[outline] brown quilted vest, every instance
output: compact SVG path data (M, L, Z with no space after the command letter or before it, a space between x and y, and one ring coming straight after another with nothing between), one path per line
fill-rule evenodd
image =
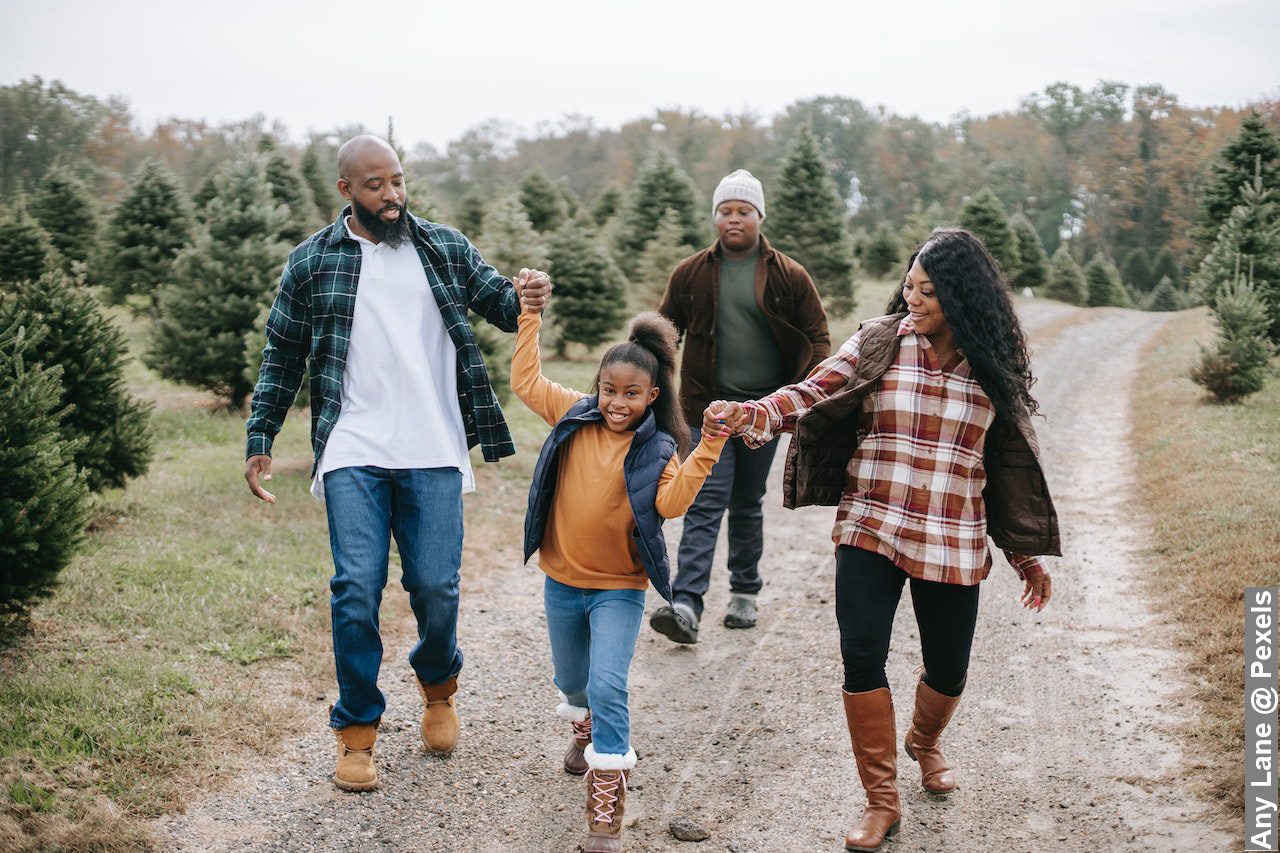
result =
M784 474L784 506L790 509L811 505L838 505L846 485L847 467L860 439L856 423L864 400L897 357L900 340L896 330L904 314L872 319L861 324L862 338L855 374L843 390L816 404L798 420L788 451ZM984 465L987 481L983 494L989 535L998 547L1026 555L1061 555L1059 525L1038 455L1038 443L1028 415L1021 409L1014 423L997 414L985 442Z

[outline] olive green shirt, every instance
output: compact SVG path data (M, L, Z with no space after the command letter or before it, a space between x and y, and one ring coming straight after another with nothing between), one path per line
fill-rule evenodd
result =
M773 333L755 297L755 280L759 251L744 261L721 261L715 335L716 345L716 381L719 393L724 399L736 401L755 400L790 382L792 372L778 347Z

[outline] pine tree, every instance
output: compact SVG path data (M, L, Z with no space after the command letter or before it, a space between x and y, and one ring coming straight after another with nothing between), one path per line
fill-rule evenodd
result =
M942 206L937 202L932 202L926 207L917 198L913 202L911 212L907 214L898 235L898 242L901 248L898 265L905 268L911 254L917 250L936 228L943 227L950 223Z
M597 226L603 226L620 211L624 201L624 197L620 188L615 184L610 184L598 195L591 209L591 214Z
M1049 280L1044 292L1044 296L1074 305L1085 305L1088 301L1088 291L1084 275L1068 249L1067 245L1063 242L1055 252L1051 260Z
M315 206L314 198L310 197L299 173L279 149L270 136L264 136L259 146L260 151L265 157L265 171L272 197L276 203L288 207L288 217L280 230L280 237L291 246L301 243L319 229L321 221Z
M223 164L205 177L200 186L192 197L192 205L195 218L200 222L206 221L206 209L209 203L217 194L217 173L227 164Z
M1120 267L1120 272L1123 282L1138 293L1145 294L1153 290L1158 280L1154 274L1154 270L1146 251L1140 247L1133 249L1127 253Z
M881 224L863 246L861 257L863 267L869 275L878 278L888 275L899 267L902 259L902 248L897 236L891 227L886 224Z
M514 278L521 268L545 268L547 261L547 249L542 237L534 230L517 193L497 197L483 215L478 237L473 241L488 262L506 276Z
M1093 307L1107 306L1122 307L1131 307L1131 301L1115 266L1106 257L1099 253L1085 267L1084 272L1088 295L1088 306Z
M630 275L635 274L641 254L646 244L653 236L659 222L668 208L676 210L682 227L681 240L691 245L702 245L705 240L705 215L700 215L697 206L697 194L693 182L674 160L660 149L656 149L639 172L628 194L618 229L618 256L624 270Z
M676 265L696 251L693 247L682 241L682 229L678 212L669 208L660 220L653 238L647 243L638 263L638 271L631 284L636 308L640 310L653 310L657 308L665 291L668 280Z
M1175 290L1182 290L1181 272L1176 258L1170 246L1164 246L1156 254L1153 266L1153 275L1157 281L1162 278L1168 278Z
M1160 312L1175 311L1182 309L1182 297L1169 278L1166 276L1161 278L1159 282L1150 295L1146 303L1147 310Z
M96 204L83 183L73 175L56 166L45 176L30 203L29 210L43 228L53 246L61 257L64 271L71 272L73 262L87 263L93 250L97 227Z
M566 218L576 218L583 210L582 200L573 189L567 177L563 176L555 181L555 186L563 202L566 213Z
M58 574L74 554L80 540L88 508L88 489L75 464L76 443L65 441L59 427L62 415L60 369L36 366L28 350L46 329L37 318L10 299L0 299L0 613L22 613L36 598L49 592Z
M1263 388L1276 347L1268 335L1269 320L1266 304L1242 270L1238 258L1234 277L1220 285L1213 311L1220 331L1214 351L1201 347L1201 363L1192 369L1191 378L1210 392L1216 401L1227 403L1237 402Z
M1215 307L1219 286L1237 277L1237 263L1267 307L1271 321L1272 340L1280 341L1280 213L1277 209L1275 192L1262 187L1261 168L1257 168L1252 185L1241 188L1240 201L1223 223L1211 250L1205 257L1192 277L1192 287L1207 304Z
M430 191L428 181L420 175L415 175L406 179L406 187L408 202L408 209L415 215L433 222L440 223L446 223L443 212L434 204L434 194Z
M807 269L828 311L833 317L844 317L852 311L854 300L853 287L854 269L851 237L845 225L845 211L828 164L810 128L803 125L790 144L784 161L778 187L768 206L767 229L775 245Z
M551 235L548 246L549 272L555 284L554 317L560 334L559 347L562 353L570 342L580 343L590 348L604 341L617 330L623 319L626 305L624 278L608 254L588 226L580 220L571 220Z
M1049 275L1049 259L1033 224L1024 214L1018 213L1009 219L1018 244L1019 266L1018 275L1015 282L1018 287L1038 288L1047 283Z
M1254 185L1255 175L1260 170L1261 189L1280 192L1280 140L1255 110L1244 119L1239 133L1217 155L1211 165L1202 197L1200 220L1191 233L1203 253L1212 246L1220 229L1236 206L1242 201L1242 189Z
M191 241L192 213L179 181L165 166L153 160L142 166L134 180L132 190L116 208L103 245L104 253L98 277L113 302L120 303L131 295L141 295L155 304L158 300L158 287L169 278L174 261L180 250Z
M477 236L481 233L483 218L488 206L484 196L476 190L471 190L464 194L458 202L456 214L453 218L454 226L474 242Z
M124 334L107 318L97 300L85 286L59 270L51 270L36 281L19 284L15 302L19 308L40 319L48 331L27 348L33 366L61 368L61 406L69 409L59 428L66 441L78 448L75 454L76 466L84 471L91 491L123 486L128 478L142 475L150 463L153 442L149 424L149 408L132 399L125 386L124 369L128 354Z
M519 196L533 228L540 233L551 231L562 225L569 215L565 201L558 187L539 169L535 168L525 174L519 185Z
M1020 271L1021 260L1018 242L1002 204L991 188L983 188L964 205L960 214L960 226L968 230L980 239L999 263L1008 281L1015 282Z
M314 145L310 145L304 150L300 163L300 170L302 178L310 192L312 200L323 222L331 222L336 218L335 199L335 188L336 180L326 180L325 171L321 166Z
M265 177L265 165L260 158L245 159L235 164L219 177L219 193L209 205L208 225L175 264L171 283L162 288L160 315L156 325L156 336L148 361L165 377L209 389L238 407L252 387L245 374L245 336L271 297L288 249L278 236L289 211L272 199Z
M47 268L61 265L61 259L54 253L48 236L38 222L28 214L20 203L17 208L0 213L0 283L15 283L39 278Z

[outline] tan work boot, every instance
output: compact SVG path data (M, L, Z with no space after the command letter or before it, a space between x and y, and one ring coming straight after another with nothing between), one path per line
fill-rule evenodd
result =
M375 790L378 786L377 774L373 759L373 749L376 738L376 730L380 721L370 724L356 725L334 730L338 751L337 765L333 780L335 785L344 791L357 792Z
M860 778L866 793L867 803L859 823L848 831L845 840L845 849L870 853L878 850L885 839L897 833L900 825L900 804L896 783L896 741L895 722L891 694L887 687L869 691L852 693L842 691L848 728Z
M456 676L440 684L425 684L418 678L419 690L425 703L421 726L421 735L425 747L428 751L449 754L456 746L459 728L454 695L457 688L457 680Z
M917 685L913 722L904 739L905 750L909 757L919 763L922 776L922 784L925 790L934 794L948 794L956 787L955 778L938 746L941 734L949 722L959 702L959 697L951 697L933 690L921 680Z
M620 853L624 850L622 838L626 799L628 771L620 769L614 770L599 770L589 769L586 774L587 786L587 810L588 836L583 853Z

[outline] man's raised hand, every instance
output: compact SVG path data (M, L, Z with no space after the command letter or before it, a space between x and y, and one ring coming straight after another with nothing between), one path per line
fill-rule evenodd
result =
M532 313L542 313L547 305L552 289L551 280L547 273L534 269L522 268L516 280L516 287L521 299L523 310Z

